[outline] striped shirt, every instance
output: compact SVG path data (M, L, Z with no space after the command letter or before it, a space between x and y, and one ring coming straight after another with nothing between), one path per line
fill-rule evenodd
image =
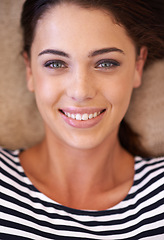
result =
M26 176L19 160L19 150L11 151L0 149L1 169L1 198L0 202L1 208L1 219L0 240L25 239L33 239L38 240L55 239L59 240L68 239L83 239L116 240L120 239L135 240L141 239L152 240L160 240L164 239L164 199L164 176L163 172L164 164L164 158L144 159L140 157L135 157L135 173L133 185L125 199L113 207L102 211L78 210L66 207L52 200L37 190Z

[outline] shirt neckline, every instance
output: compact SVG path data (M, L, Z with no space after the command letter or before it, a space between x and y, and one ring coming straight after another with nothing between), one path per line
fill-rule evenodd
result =
M128 198L128 196L133 192L134 184L135 186L136 176L136 162L142 158L138 156L134 156L134 172L133 183L127 194L123 200L122 200L118 203L112 207L102 210L98 210L80 209L76 209L65 206L50 198L36 188L31 181L27 176L20 162L19 154L24 150L17 150L16 154L15 156L19 165L19 167L21 171L26 179L26 183L28 183L28 184L33 191L38 193L40 198L40 200L46 201L47 203L54 204L59 207L59 208L64 210L68 212L75 213L75 214L78 213L88 214L86 213L93 214L100 214L106 212L108 212L112 210L119 210L121 207L122 209L125 202Z

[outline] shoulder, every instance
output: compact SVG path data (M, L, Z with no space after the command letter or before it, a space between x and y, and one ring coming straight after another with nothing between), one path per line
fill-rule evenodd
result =
M2 172L9 173L11 171L17 171L20 165L19 156L20 150L10 150L4 149L0 147L0 162L1 174Z
M135 159L135 163L136 173L139 173L143 171L145 172L148 171L155 171L161 169L163 169L164 167L164 156L155 158L146 158L136 157Z
M152 158L146 158L136 157L135 166L135 172L139 179L147 178L148 176L152 178L153 176L156 180L158 175L159 177L157 178L163 177L164 175L164 157Z
M152 158L146 158L136 157L135 168L135 173L134 186L135 190L140 197L146 196L145 197L145 199L151 198L149 197L159 194L161 194L164 188L163 180L164 176L164 157Z
M21 150L11 150L5 149L1 147L0 148L0 161L6 162L7 161L11 161L15 162L19 155L20 151Z

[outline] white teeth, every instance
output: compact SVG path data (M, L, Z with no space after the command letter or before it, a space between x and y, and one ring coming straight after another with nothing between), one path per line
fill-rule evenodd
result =
M89 119L91 119L95 116L93 114L89 114Z
M74 119L76 118L76 115L75 114L71 114L71 118Z
M94 114L94 118L97 117L98 113L96 111Z
M88 120L88 114L83 114L82 116L82 120Z
M76 120L82 120L82 118L81 114L76 114Z
M92 114L86 114L88 113L82 114L77 113L79 114L71 114L67 112L64 113L67 117L78 120L79 121L84 120L82 121L86 121L86 120L94 118L98 116L98 114L99 116L101 112L96 112Z

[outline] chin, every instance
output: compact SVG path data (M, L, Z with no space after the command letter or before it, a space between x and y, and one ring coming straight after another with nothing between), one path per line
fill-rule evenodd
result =
M72 144L72 148L73 147L80 150L90 150L95 148L100 144L92 143L86 143L82 142L84 143L78 143Z
M101 145L103 141L102 137L100 138L93 136L95 137L83 136L81 137L77 137L71 140L72 141L67 141L67 143L66 144L73 148L81 150L90 150L95 148Z

